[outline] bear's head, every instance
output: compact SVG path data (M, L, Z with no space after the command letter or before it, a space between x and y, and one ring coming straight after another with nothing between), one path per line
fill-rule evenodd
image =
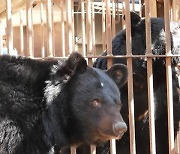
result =
M127 127L120 113L121 108L122 106L120 98L119 88L126 84L128 71L126 66L121 64L113 65L108 71L104 71L94 68L87 66L86 60L78 53L72 53L68 59L64 62L53 66L50 80L47 81L47 85L45 89L45 98L47 103L47 107L48 119L46 116L45 124L48 129L50 136L50 138L54 140L55 144L59 145L66 144L70 144L70 145L83 143L94 144L111 139L120 139L126 131ZM54 132L50 132L51 129Z

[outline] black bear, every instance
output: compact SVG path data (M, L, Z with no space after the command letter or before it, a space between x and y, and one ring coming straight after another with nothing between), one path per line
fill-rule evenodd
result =
M127 69L125 65L115 65L105 72L101 70L87 66L86 60L79 54L74 51L67 60L63 61L57 60L34 60L29 58L8 56L0 56L0 154L36 154L57 153L64 147L72 145L77 146L83 143L94 144L114 138L121 138L127 129L127 127L120 113L121 105L119 88L125 84L127 79Z
M136 154L150 154L149 139L149 127L148 104L147 74L147 62L145 58L133 58L133 84L134 92L135 114L135 122L136 144ZM155 114L156 143L156 154L168 154L168 139L167 108L166 79L166 75L165 58L153 58L154 92ZM132 53L135 55L144 55L146 51L146 42L145 23L145 19L141 18L135 13L131 11L131 19L132 41ZM165 54L165 41L164 20L161 18L151 18L151 24L152 46L152 53L157 55L161 55ZM178 57L173 57L172 62L173 102L174 120L175 136L179 128L180 114L180 99L179 86L178 82L176 64L180 62L180 56ZM112 42L112 55L126 55L126 30L121 30L115 37ZM176 22L170 22L171 36L171 48L172 54L180 54L180 23ZM121 113L126 123L128 123L128 103L127 84L120 89L122 95L121 100L123 105L122 108ZM127 131L121 140L117 141L117 153L129 154L129 132ZM107 64L106 58L98 58L94 64L94 67L98 68L105 69ZM112 63L119 63L126 64L126 58L115 58ZM107 144L103 147L98 147L99 151L98 153L106 153L107 149ZM106 52L104 52L102 56L106 56Z

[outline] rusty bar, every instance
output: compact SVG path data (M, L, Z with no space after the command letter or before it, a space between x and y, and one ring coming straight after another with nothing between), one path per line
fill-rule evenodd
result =
M89 59L98 58L114 58L112 59L117 58L145 58L154 57L155 58L160 57L158 58L162 57L166 58L167 57L172 57L170 58L175 57L179 57L179 55L170 55L172 56L164 55L154 55L150 56L146 55L114 55L108 56L94 55L96 56L93 55L91 56L85 56L85 58L91 58ZM60 59L63 57L55 57L53 58ZM69 58L67 56L63 58L65 58ZM37 60L39 57L36 57Z
M135 0L132 0L132 11L135 11Z
M115 25L116 27L115 23L117 23L115 21L116 13L115 0L112 0L112 38L114 38L116 34L116 33Z
M3 41L2 28L2 20L0 18L0 55L4 54L3 53L2 49L3 51Z
M125 4L124 0L122 0L122 4L121 2L122 8L122 15L125 15ZM123 29L126 28L125 20L122 18L122 27Z
M96 146L95 145L91 145L90 148L90 150L91 154L96 154Z
M175 21L179 21L180 19L180 14L179 16L180 8L180 1L178 0L173 0L172 3L172 20Z
M52 24L52 46L53 56L56 56L55 49L55 40L54 27L54 15L53 6L53 2L51 6L51 13L52 11L51 16L52 22L51 20Z
M111 22L111 15L110 4L110 0L105 0L106 8L106 34L107 38L106 36L107 40L107 55L112 55L112 37ZM113 140L110 140L110 154L116 154L116 142L113 138ZM112 65L112 58L107 58L107 68L110 68Z
M73 37L72 30L72 3L71 5L72 1L71 0L67 0L67 24L68 30L67 28L68 32L68 35L67 33L68 39L68 53L72 53L73 49L72 45L73 47L72 38Z
M81 0L81 17L82 31L82 50L83 56L86 56L86 37L85 34L86 36L85 31L85 17L84 4L84 0Z
M32 11L31 1L29 1L27 0L26 3L26 14L27 28L27 56L32 57L34 57L33 46L33 32L32 17L32 13L31 9Z
M86 0L86 24L87 38L87 51L88 55L92 55L92 38L91 40L92 36L92 31L91 27L92 23L91 18L92 20L91 15L91 0Z
M105 12L105 5L104 0L102 0L102 41L103 51L107 50L106 49L106 31L105 18L106 17Z
M92 4L91 0L86 0L86 24L87 38L87 54L88 56L92 55L92 27L91 29L92 24L91 9L91 2ZM93 63L91 58L88 59L88 63L91 67Z
M116 141L117 140L114 139L110 140L110 154L116 154Z
M20 10L19 14L20 20L20 27L19 25L20 31L20 55L24 55L24 40L23 27L23 21L22 17L23 13L23 10Z
M33 9L31 9L31 14L32 28L32 51L34 57L34 34L33 21ZM33 4L32 2L31 6Z
M152 62L152 58L147 58L147 75L148 93L148 99L149 123L149 127L150 145L150 154L156 154L156 150L155 133L155 120L154 115L155 117L154 110L154 100L153 83L153 77ZM151 47L152 44L151 39L151 23L150 16L151 12L150 8L150 4L149 0L145 0L145 18L146 40L146 53L147 55L151 55L152 54Z
M151 17L157 17L157 4L156 0L151 0L150 2L152 3L149 5L151 14ZM146 8L146 3L145 6Z
M52 32L53 34L52 27L52 11L51 6L52 8L52 2L51 0L47 0L46 3L46 15L47 21L46 19L47 23L47 56L49 57L53 57L53 39Z
M92 30L92 47L93 45L92 50L93 55L96 55L96 46L95 33L95 19L94 6L94 2L92 2L92 20L91 18L92 22L92 28L91 26Z
M12 12L11 7L11 0L6 0L6 10L7 8L6 13L6 20L7 30L6 28L7 41L8 53L12 53L10 52L13 51L13 34L12 19L12 15L11 10Z
M106 8L106 33L107 31L106 35L107 37L106 36L107 40L107 55L112 55L112 37L111 22L111 17L110 4L110 0L105 0ZM113 59L109 58L107 60L107 68L110 68L112 65L112 60Z
M64 4L63 0L60 0L60 5L61 19L61 37L60 41L61 47L62 56L65 57L66 56L65 43L65 21L64 14L65 16L64 9Z
M71 154L76 154L76 147L72 146L71 146L70 150L71 148Z
M65 4L64 8L66 8L65 13L65 17L64 15L65 19L65 35L66 33L65 38L65 53L67 57L69 54L69 43L68 38L69 40L68 32L69 34L69 29L68 20L67 22L68 18L67 20L68 16L67 18L68 14L67 1L64 1L64 6Z
M44 11L43 4L43 0L41 0L40 7L40 16L41 30L41 55L44 59L45 55L45 51L44 38Z
M136 154L136 150L135 135L135 129L134 112L134 100L133 83L133 77L132 62L132 58L127 58L128 76L128 98L129 116L129 122L130 140L130 153L132 154ZM125 17L126 29L126 47L127 55L132 55L132 46L131 33L130 10L129 5L129 0L125 0L125 13L126 19Z
M71 4L71 12L72 10L71 14L71 18L72 22L71 26L72 32L72 51L76 50L75 49L75 34L74 21L74 1L72 1Z
M139 14L140 16L141 18L142 16L143 5L141 1L141 0L139 0L140 10Z
M173 112L173 100L172 83L172 74L171 61L171 57L167 57L166 60L166 73L167 91L167 101L168 119L168 132L169 150L169 154L173 154L175 153L174 148L174 129ZM166 51L166 55L171 55L171 46L170 29L170 13L169 0L164 0L164 8L165 26L165 33Z
M176 138L177 142L177 151L175 151L179 154L180 152L180 131L179 129L177 136L177 140ZM180 124L179 122L179 126L180 128ZM180 78L180 77L179 76L179 78Z

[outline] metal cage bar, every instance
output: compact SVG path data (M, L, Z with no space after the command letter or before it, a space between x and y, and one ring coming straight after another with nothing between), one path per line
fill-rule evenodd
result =
M129 123L130 129L129 127L130 135L130 153L132 154L136 154L136 150L135 135L135 129L134 112L134 99L133 82L133 77L132 62L132 58L130 57L128 58L127 58L128 76L128 99L129 117ZM125 17L126 15L125 24L127 25L126 28L126 49L127 55L132 55L132 48L131 31L130 12L129 1L127 0L125 0Z

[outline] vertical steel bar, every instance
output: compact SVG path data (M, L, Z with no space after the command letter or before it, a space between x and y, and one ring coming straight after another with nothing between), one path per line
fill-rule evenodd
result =
M71 147L71 154L76 154L76 147L72 146Z
M2 52L3 48L3 41L2 28L2 20L0 18L0 55L4 54L2 53L3 51Z
M12 52L13 50L13 32L12 21L12 17L11 10L12 12L11 5L11 0L6 0L6 10L7 8L6 13L6 21L7 29L6 30L7 40L8 54Z
M149 5L151 14L151 17L157 17L157 4L156 0L151 0L151 5ZM146 5L145 6L146 8Z
M114 139L110 140L110 154L116 154L116 141L117 140Z
M51 13L52 11L51 16L52 22L51 20L52 24L52 46L53 56L56 56L55 49L55 40L54 27L54 13L53 9L54 11L53 7L54 7L52 2L51 9Z
M133 77L132 62L132 58L127 58L127 62L128 72L128 99L129 115L130 137L130 153L132 154L136 154L136 150L135 135L135 129L134 112L134 100L133 83ZM132 48L131 31L130 13L129 0L125 0L125 13L126 19L125 17L126 29L126 47L127 55L131 56L132 54Z
M174 154L174 129L173 112L173 100L172 83L172 74L171 61L171 57L166 57L166 73L167 91L167 101L168 119L168 130L169 148L169 154ZM166 55L171 55L171 46L170 29L170 15L169 0L164 0L164 8L165 26L165 32L166 50Z
M139 14L141 18L142 16L142 12L143 6L141 1L143 0L138 0L139 2L140 10Z
M67 0L67 19L68 33L68 52L71 53L72 53L73 49L73 48L72 45L73 47L72 38L73 37L72 30L72 5L71 7L72 3L71 5L72 1L71 0Z
M132 0L132 11L135 11L135 0Z
M149 118L149 127L150 145L150 154L156 154L156 150L155 135L155 126L154 109L155 109L154 105L154 101L153 84L153 75L152 62L152 58L147 58L147 75L148 93L148 100ZM145 0L145 20L146 38L146 54L148 55L152 55L151 46L152 45L151 38L151 28L150 11L150 4L149 0Z
M27 28L27 56L32 57L34 57L33 46L33 33L32 18L32 10L31 12L32 8L31 5L31 1L27 0L26 3L26 14Z
M112 38L114 38L116 33L116 28L115 25L116 27L115 23L116 11L115 3L115 0L112 0Z
M72 51L76 50L75 49L75 34L74 21L74 1L72 1L71 4L71 18L72 22L71 26L72 32Z
M52 8L52 2L51 0L47 0L46 3L46 11L47 25L47 56L49 57L53 57L53 38L52 33L53 35L52 26L52 11L51 6Z
M122 4L121 2L122 8L122 15L126 14L125 13L125 2L126 1L122 0ZM124 29L126 26L124 19L122 17L122 28Z
M110 4L110 0L105 0L106 8L106 29L107 33L106 34L107 38L106 36L107 42L107 55L112 55L112 37L111 22L111 17ZM112 60L113 59L109 58L107 60L107 68L110 68L112 65Z
M20 27L19 25L20 31L20 55L24 55L24 40L23 27L23 20L22 16L23 14L23 10L20 10L19 14L20 20Z
M63 8L66 8L64 16L65 18L65 34L68 34L66 35L65 36L65 52L66 54L64 55L68 56L69 54L69 40L68 42L69 38L69 31L68 18L68 12L67 1L64 1L64 5L65 7Z
M91 26L92 30L92 47L93 45L92 51L93 55L96 55L96 42L95 37L96 39L95 34L95 19L94 6L94 2L92 2L92 28Z
M87 38L87 52L88 56L91 56L92 54L92 30L91 25L92 27L92 23L91 18L92 20L91 13L91 2L92 4L91 0L86 0L86 24ZM91 67L92 65L92 58L89 58L88 61L88 63Z
M106 31L105 18L106 17L105 12L105 5L104 0L102 0L102 41L103 51L107 50L106 49Z
M81 0L81 17L82 31L82 50L83 56L86 56L86 37L85 34L86 36L85 31L85 17L84 4L84 0Z
M31 14L32 28L32 48L33 58L34 56L34 34L33 21L33 9L31 9ZM32 1L32 3L31 6L33 3Z
M41 30L41 57L44 58L45 56L45 51L44 38L44 13L43 0L41 0L40 7L40 16Z
M96 146L95 145L91 145L90 148L90 150L91 154L96 154Z
M111 21L111 16L110 3L111 5L110 0L105 0L106 10L106 32L107 48L107 55L112 55L112 36ZM116 154L116 142L113 138L111 141L110 139L110 154ZM108 58L107 61L107 68L110 68L112 65L112 58Z
M64 8L64 0L60 0L60 5L61 19L61 43L60 41L61 45L62 56L65 57L66 55L66 54L65 50L66 52L65 47L65 20L64 15L65 17Z

